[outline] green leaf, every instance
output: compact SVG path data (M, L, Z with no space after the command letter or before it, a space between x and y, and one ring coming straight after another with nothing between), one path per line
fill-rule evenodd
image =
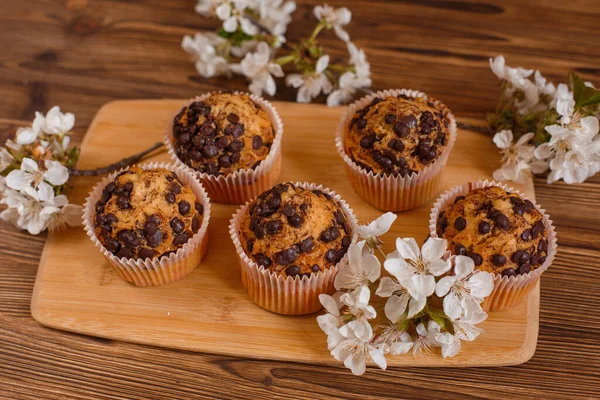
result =
M397 325L397 329L400 331L405 331L408 327L410 323L410 320L406 319L402 319L398 321Z
M591 87L586 86L584 81L576 74L570 71L569 75L569 79L570 85L572 89L575 102L575 109L579 109L591 105L600 104L600 91L597 90Z
M452 334L454 334L454 329L452 321L448 317L442 310L437 309L426 306L424 310L426 314L442 328Z

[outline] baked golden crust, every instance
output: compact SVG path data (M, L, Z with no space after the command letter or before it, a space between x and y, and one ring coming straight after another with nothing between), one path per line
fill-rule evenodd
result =
M434 162L441 154L447 145L450 139L449 127L450 121L441 109L430 99L414 98L401 95L396 97L375 98L370 104L357 112L346 130L344 144L345 151L353 161L368 171L378 174L407 176L414 172L422 171L426 166Z
M309 275L330 268L342 259L352 241L352 232L346 216L337 202L324 192L307 190L289 183L277 185L260 195L248 208L244 219L239 229L240 240L244 251L252 260L270 270L285 276Z
M212 95L203 101L194 102L183 108L175 118L173 126L174 145L178 158L195 170L213 175L226 175L239 170L255 168L267 157L275 137L274 128L266 112L253 102L248 94L237 94L219 93Z
M161 257L175 251L186 243L200 228L203 218L203 205L199 203L193 191L179 180L176 174L166 169L154 169L144 170L138 167L133 167L118 175L113 182L108 183L103 190L101 199L96 203L95 228L96 235L104 247L120 258L150 258Z
M529 200L525 200L516 193L508 193L497 185L473 190L466 195L457 197L453 203L439 214L437 224L437 235L448 240L449 248L453 254L469 255L475 262L477 269L509 276L526 273L541 266L546 259L548 248L547 234L542 219L542 215Z

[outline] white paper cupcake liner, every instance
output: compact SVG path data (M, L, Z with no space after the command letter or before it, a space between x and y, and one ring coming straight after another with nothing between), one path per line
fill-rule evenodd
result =
M229 231L238 255L241 269L242 281L252 301L261 307L273 312L286 315L302 315L316 312L323 308L318 299L319 293L331 294L335 292L334 279L339 270L340 266L347 262L347 253L341 261L331 268L306 276L286 277L260 266L247 256L240 242L239 229L247 211L250 201L237 210L230 221ZM332 199L338 202L347 218L352 231L352 243L356 242L357 235L356 231L357 221L352 210L344 200L334 192L318 184L297 182L293 185L309 190L320 190L331 195Z
M546 261L539 267L526 274L518 275L509 277L494 273L494 288L491 294L487 297L482 305L485 311L501 311L511 308L523 300L536 285L541 276L551 265L557 252L557 244L556 233L553 226L552 221L542 208L522 193L504 184L493 181L479 180L454 187L441 195L434 204L431 210L429 224L430 236L434 238L438 237L436 229L438 215L459 196L465 195L472 190L496 185L506 191L519 194L525 199L532 201L536 208L542 215L542 220L547 234L548 246Z
M457 137L457 131L455 118L448 108L441 102L429 97L423 92L405 89L397 90L384 90L364 97L349 106L339 122L336 132L336 148L344 161L348 177L354 189L360 197L375 208L385 211L402 211L415 208L425 203L437 194L441 177L441 171L445 165ZM354 162L345 151L344 146L345 132L356 112L366 106L376 97L397 96L401 94L411 97L428 99L434 103L450 121L449 128L449 141L439 158L419 172L404 177L380 174L376 174L363 168Z
M256 169L239 170L227 175L213 175L193 170L179 159L173 145L173 134L172 130L173 122L176 113L169 119L164 140L165 145L171 158L176 165L190 169L200 179L212 202L230 204L242 204L256 197L273 186L279 177L281 170L281 144L283 133L283 124L278 113L271 103L258 96L249 94L250 98L266 112L274 128L275 137L269 153ZM177 113L185 106L197 101L203 101L212 95L219 92L208 92L185 103L178 109ZM233 94L246 94L243 92L233 92Z
M138 286L157 286L176 281L190 274L200 263L207 250L208 239L207 230L210 218L211 206L209 197L200 183L188 169L170 164L154 162L138 166L144 169L164 168L174 172L182 182L190 187L198 200L204 207L203 222L197 233L185 244L174 253L160 258L147 259L119 258L106 249L98 239L95 233L95 204L101 197L102 191L107 184L113 181L120 172L130 167L125 168L111 174L96 185L87 198L84 206L83 221L84 229L93 243L102 253L108 262L124 280Z

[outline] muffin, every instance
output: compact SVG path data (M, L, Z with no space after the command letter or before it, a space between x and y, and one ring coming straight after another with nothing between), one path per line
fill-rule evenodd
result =
M154 163L149 165L135 166L114 174L97 185L85 202L84 225L88 235L124 279L139 286L153 286L174 281L190 273L199 263L206 249L206 231L210 210L208 198L201 185L187 169Z
M470 191L466 195L456 197L450 205L438 215L437 235L447 240L450 251L457 255L466 255L473 259L476 267L481 270L507 276L528 273L544 264L548 253L548 240L541 213L537 210L531 201L523 199L519 194L508 192L497 186L490 186Z
M441 103L419 92L404 90L379 92L361 99L349 107L338 127L336 142L338 150L345 162L348 175L354 188L363 199L376 208L387 211L401 211L419 206L434 196L437 191L440 177L439 173L445 164L456 137L456 124L450 111Z
M260 195L248 208L240 229L241 244L245 253L260 266L286 277L307 276L332 267L342 259L352 241L350 226L339 204L332 200L331 196L319 190L307 190L290 183L276 185L270 190Z
M439 237L447 240L449 251L455 255L466 255L473 259L476 268L493 274L495 287L490 296L486 298L483 307L489 311L498 311L507 309L519 303L536 285L541 275L550 266L556 252L556 238L552 222L541 208L512 189L495 182L480 181L455 187L442 195L433 206L430 218L430 233L432 237Z
M280 158L279 151L282 128L280 120L276 112L270 104L260 98L243 93L210 93L192 101L183 107L173 119L167 139L167 145L174 160L189 167L198 173L210 196L213 201L229 203L243 202L255 197L272 185L280 170Z
M344 260L348 249L355 239L356 222L351 211L339 197L320 186L304 183L286 183L277 185L260 195L257 199L238 210L231 222L230 231L240 259L243 281L252 300L262 307L281 314L297 315L315 312L322 308L317 296L322 293L332 293L334 289L333 282L340 263Z
M204 206L198 202L192 190L181 182L175 173L163 168L144 170L138 167L133 167L119 173L114 180L104 187L101 198L96 203L95 230L97 236L104 247L120 258L146 259L168 255L180 248L199 230L203 218Z

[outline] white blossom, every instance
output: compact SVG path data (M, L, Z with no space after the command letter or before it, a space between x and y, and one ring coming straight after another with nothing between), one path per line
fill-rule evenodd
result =
M11 155L5 147L1 147L0 150L0 172L4 171L7 168L15 161L14 157Z
M385 354L398 355L405 354L413 348L414 341L411 335L407 332L403 330L398 330L398 323L388 323L387 325L381 326L381 332L376 342Z
M506 66L505 61L503 56L499 56L493 59L489 59L491 71L499 78L509 83L509 86L506 90L506 94L511 95L518 90L523 94L522 100L518 100L514 103L521 114L525 114L539 104L539 91L538 86L529 79L535 70L529 70L521 68L513 68Z
M328 106L332 107L346 102L350 100L359 88L369 87L371 84L371 79L367 77L359 77L355 72L348 71L341 75L339 79L339 87L328 95L327 102Z
M327 312L326 314L318 316L317 319L318 324L322 331L327 335L328 348L331 352L343 338L339 332L339 329L343 324L342 318L340 312L340 308L343 306L339 300L340 291L334 297L324 294L319 294L319 300Z
M45 170L40 170L37 162L29 158L23 158L20 169L16 169L10 172L6 178L6 185L10 188L19 191L27 191L31 195L37 199L48 202L52 201L54 194L53 186L59 186L64 184L67 180L69 176L68 169L57 161L47 160L44 162Z
M69 226L81 226L83 209L80 205L70 204L69 203L66 195L59 195L54 198L54 205L59 208L59 211L52 214L47 223L47 228L51 231L61 230Z
M449 259L442 259L447 251L447 242L445 239L433 238L429 238L420 250L414 238L403 239L399 238L395 241L399 257L388 258L384 263L384 268L397 279L400 284L405 287L409 294L418 301L429 296L434 293L436 284L435 277L442 275L451 268L451 263Z
M284 36L287 30L287 27L291 21L291 15L296 9L296 3L293 1L273 0L259 0L258 5L261 25L268 29L270 33L278 37L281 42L286 41Z
M483 312L480 305L483 301L485 297L489 296L494 287L493 278L491 274L485 271L475 271L474 261L470 257L459 255L454 258L455 265L454 268L454 275L443 276L437 283L435 292L438 297L443 298L443 306L444 312L450 319L455 320L459 318L464 314L468 320L474 315Z
M497 133L492 140L501 151L503 165L497 170L493 174L494 179L501 181L508 180L521 183L531 178L532 173L539 173L544 172L548 167L548 163L534 158L534 154L535 146L529 145L529 141L534 137L534 133L528 133L521 136L517 142L513 144L513 134L511 130L505 130Z
M408 309L408 313L406 318L411 318L418 313L424 308L426 301L426 297L420 296L416 298L411 296L407 289L397 281L389 277L382 277L376 294L381 297L389 297L384 307L384 311L386 316L391 322L395 323L399 321Z
M71 113L67 113L63 114L60 110L60 106L53 106L48 112L45 117L41 126L41 130L45 133L51 135L60 135L65 134L71 131L74 126L75 120L75 116ZM36 121L38 118L38 113L36 113Z
M44 117L42 113L36 112L35 119L30 127L21 127L17 129L15 140L18 145L24 145L33 143L38 137L44 124Z
M216 9L222 2L222 0L198 0L195 10L197 13L207 17L211 17L216 15Z
M332 356L339 361L343 361L345 366L350 369L354 375L362 375L366 370L366 362L369 357L378 366L385 371L387 364L382 350L371 343L373 336L372 326L363 324L357 321L352 321L338 329L343 338L331 352Z
M387 212L376 219L367 225L359 225L357 228L357 232L358 236L366 241L366 245L372 250L379 248L382 243L379 237L387 232L398 216L391 212Z
M210 78L216 76L229 76L230 72L229 65L226 59L217 54L216 46L224 42L224 39L212 33L196 33L193 38L187 35L183 37L182 44L183 50L192 55L194 60L196 69L200 75L206 78Z
M223 21L223 29L227 32L236 32L239 26L243 32L249 35L255 35L258 31L257 27L246 17L244 11L251 3L247 0L232 0L230 1L222 1L216 9L215 12L218 18Z
M435 335L435 340L438 342L442 349L442 355L444 358L453 357L458 354L461 348L461 341L474 341L484 330L475 326L472 324L459 321L453 321L454 335L448 332L441 332Z
M362 79L370 79L370 65L366 59L366 55L362 49L358 49L352 42L347 42L347 48L350 55L350 64L354 66L356 76Z
M320 93L329 94L334 87L325 73L329 63L329 55L323 55L318 60L316 64L315 72L304 75L298 74L291 74L287 76L286 81L287 85L299 89L297 95L297 102L302 103L309 103L313 98L317 97Z
M243 74L252 80L249 88L253 94L260 96L264 91L270 95L274 95L276 91L276 84L273 76L281 78L284 74L280 65L270 62L271 50L266 42L259 42L256 53L248 53L244 58L239 65L232 65L231 67L234 72Z
M335 278L334 283L336 289L350 292L357 300L362 295L364 300L365 289L370 293L369 288L369 284L379 279L381 271L381 265L377 257L364 251L365 240L350 246L348 250L348 261L346 265L342 266Z
M0 214L0 218L15 225L20 228L26 230L32 235L36 235L45 229L52 215L60 211L58 207L56 207L52 197L49 201L41 200L32 196L30 192L26 192L22 193L15 190L5 191L4 196L0 201L0 203L7 205L9 207Z
M546 78L541 74L541 72L536 70L534 74L534 80L535 84L538 89L539 93L548 96L553 96L556 91L556 86L551 82L547 82Z
M349 9L342 7L336 9L326 4L321 6L316 6L314 9L314 14L317 19L326 23L328 28L333 28L337 36L342 40L346 42L350 41L350 35L342 28L351 21L352 14Z
M429 354L436 348L440 346L439 342L437 341L436 337L440 332L440 326L434 320L429 320L427 326L423 323L419 323L416 328L417 337L414 341L413 350L413 354L416 356L420 356L424 354Z

